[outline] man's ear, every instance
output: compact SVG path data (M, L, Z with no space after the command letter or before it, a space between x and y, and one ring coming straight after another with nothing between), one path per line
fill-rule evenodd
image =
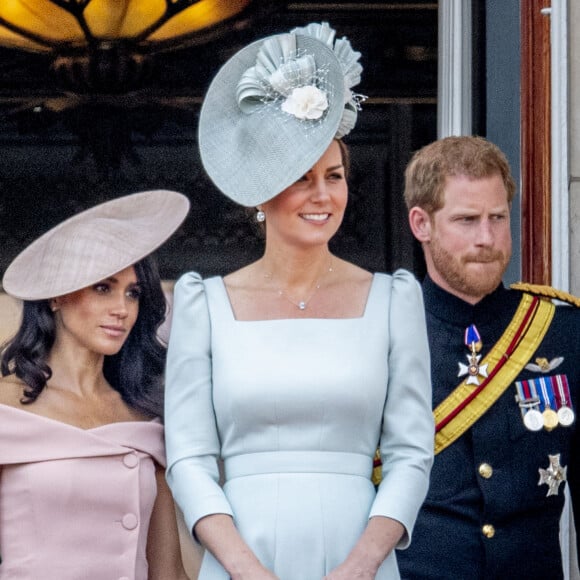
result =
M414 206L409 210L409 222L412 233L419 242L426 243L431 240L431 219L428 213L420 207Z

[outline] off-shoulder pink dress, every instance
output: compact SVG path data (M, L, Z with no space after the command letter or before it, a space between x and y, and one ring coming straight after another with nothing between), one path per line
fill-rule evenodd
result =
M0 580L146 580L148 573L146 554L147 531L156 495L155 462L164 465L163 427L159 421L123 422L109 424L86 430L10 406L0 405L0 552L2 559L0 566Z

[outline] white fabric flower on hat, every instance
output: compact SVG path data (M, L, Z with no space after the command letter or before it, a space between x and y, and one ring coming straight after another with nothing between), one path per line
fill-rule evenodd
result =
M285 112L294 116L299 119L308 119L313 120L321 118L324 112L328 107L328 101L325 93L314 85L305 86L294 88L290 94L282 104L281 109Z

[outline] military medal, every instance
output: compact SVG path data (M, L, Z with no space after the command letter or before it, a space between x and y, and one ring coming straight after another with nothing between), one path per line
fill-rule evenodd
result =
M466 384L470 384L479 386L480 382L478 377L486 378L488 374L487 368L489 364L480 365L481 355L476 354L482 349L482 342L478 331L473 323L465 331L464 344L470 349L470 353L466 355L469 364L458 363L459 369L457 377L461 377L467 375Z
M555 406L555 402L554 393L551 385L544 376L536 380L539 382L541 396L544 408L542 414L546 430L550 431L557 427L559 423L557 412L554 410Z
M522 416L523 422L526 428L531 431L540 431L544 426L544 419L542 414L539 409L540 405L540 400L538 396L534 384L530 385L529 381L517 381L516 386L518 393L516 397Z
M575 419L574 413L570 407L561 407L557 412L559 422L562 426L567 427L573 424Z
M525 427L532 431L540 431L544 426L544 419L541 413L537 409L531 408L525 414L523 419Z
M567 479L567 466L560 466L560 454L548 455L549 461L549 465L547 469L539 468L540 479L537 486L545 484L548 486L548 491L546 497L553 495L558 495L559 489L559 485Z
M551 377L556 383L555 393L558 405L558 409L557 414L560 425L567 427L573 424L575 420L575 414L571 407L571 404L569 387L566 375L556 375L555 377Z
M533 432L543 428L550 432L559 425L565 427L572 425L575 420L575 414L571 406L571 400L569 387L566 375L556 375L552 376L545 376L516 382L517 391L516 400L519 404L525 426Z
M546 408L542 413L544 425L547 431L550 431L557 427L559 423L557 412L550 408Z

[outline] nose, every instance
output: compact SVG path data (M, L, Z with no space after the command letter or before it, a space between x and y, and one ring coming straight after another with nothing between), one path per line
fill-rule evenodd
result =
M321 201L325 200L329 197L327 185L325 179L321 177L313 181L311 199L315 201Z
M476 243L480 246L484 246L488 247L493 245L494 238L493 229L491 222L487 219L483 219L477 231L477 239Z
M112 305L111 310L111 314L119 319L125 319L128 315L128 311L127 300L124 294L116 299Z

